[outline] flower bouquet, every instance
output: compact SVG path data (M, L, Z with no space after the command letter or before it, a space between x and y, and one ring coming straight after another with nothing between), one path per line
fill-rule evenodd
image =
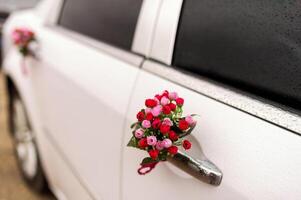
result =
M17 28L13 31L12 36L13 43L17 46L17 47L19 51L23 57L24 58L28 56L35 56L33 51L30 48L30 44L31 46L32 42L36 41L36 40L34 32L27 28ZM26 74L25 60L23 58L23 61L21 65L23 74Z
M32 53L29 48L30 43L36 40L34 32L27 28L17 28L13 31L12 36L12 38L14 43L18 48L20 52L24 57L30 55L32 55L33 51Z
M178 96L177 92L169 92L165 90L161 95L157 94L154 98L146 99L145 102L146 107L140 110L137 114L137 121L131 125L133 135L127 146L137 148L148 152L148 156L143 159L141 163L141 166L138 170L139 175L143 175L149 172L161 161L166 161L168 156L172 156L178 153L178 146L182 146L186 150L190 149L191 145L190 141L183 138L191 133L197 123L193 118L194 114L182 118L184 99Z

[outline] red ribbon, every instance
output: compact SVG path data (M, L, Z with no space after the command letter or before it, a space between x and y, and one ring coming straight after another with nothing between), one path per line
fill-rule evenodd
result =
M153 163L141 164L140 164L141 166L137 171L139 175L144 175L152 171L159 162L151 162Z

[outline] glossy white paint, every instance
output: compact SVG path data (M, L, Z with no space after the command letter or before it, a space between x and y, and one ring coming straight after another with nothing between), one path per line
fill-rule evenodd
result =
M36 7L36 14L40 17L38 17L42 22L43 20L43 24L55 24L58 19L60 15L60 11L62 7L64 0L42 0Z
M13 79L21 95L26 107L36 136L41 157L52 190L59 199L122 199L126 200L145 199L301 199L301 194L298 188L301 182L301 172L298 168L301 164L301 138L290 132L186 88L191 86L191 82L199 87L201 83L189 76L185 76L186 82L181 82L182 86L171 82L158 76L174 76L176 73L160 74L165 67L146 60L141 71L139 67L143 62L143 58L133 54L55 26L62 0L44 0L36 9L15 13L4 26L5 57L4 66L5 73ZM139 109L144 103L144 99L164 89L177 90L186 100L185 113L197 113L201 115L198 126L191 137L194 147L191 153L198 158L201 148L205 153L224 173L224 178L220 187L214 187L198 181L167 163L160 164L150 175L138 176L136 172L139 162L146 152L141 152L125 147L131 133L129 127ZM160 61L167 64L171 63L174 43L182 0L144 0L132 48L136 52ZM10 34L14 28L20 26L28 26L36 32L39 40L39 59L26 59L29 69L29 76L22 76L20 69L21 58L10 42Z
M219 187L210 186L199 181L175 168L168 163L159 164L152 173L144 176L139 176L136 171L139 163L147 154L143 151L139 152L135 149L124 147L123 186L123 199L130 200L142 195L145 200L154 198L153 194L161 199L213 199L299 199L301 195L299 187L301 183L301 172L298 168L301 164L301 138L297 135L252 116L161 78L148 72L142 71L137 81L127 117L124 146L131 136L130 125L135 119L135 115L144 104L144 99L166 89L178 92L185 100L184 114L195 113L199 114L198 124L191 137L194 150L191 154L196 158L200 156L201 147L206 156L210 159L222 170L224 175L222 183ZM147 60L145 65L151 65ZM130 179L131 184L127 184Z
M147 57L148 57L151 49L151 47L153 40L155 27L158 19L158 16L161 4L162 4L162 0L144 0L142 6L140 13L139 19L137 23L134 40L133 42L132 49L134 52L145 55Z
M173 51L176 35L178 25L178 21L180 16L180 12L182 7L183 0L164 0L161 7L155 32L152 46L150 56L150 58L152 58L162 62L170 66L172 58L173 52Z
M74 171L70 163L66 162L66 159L60 151L52 137L46 132L40 132L38 140L40 144L39 150L42 156L44 166L43 168L47 173L47 178L48 182L50 181L52 191L58 200L72 200L81 199L90 200L95 199L92 194L87 191L84 183L79 181L78 177L74 173Z
M41 111L41 116L44 120L44 127L51 136L59 149L63 153L81 181L85 184L90 193L97 199L118 199L119 195L118 190L119 183L120 153L122 133L124 122L124 117L133 85L139 70L138 67L116 58L96 48L94 48L71 37L51 28L47 28L41 33L40 44L42 47L41 58L32 68L32 77L39 104Z

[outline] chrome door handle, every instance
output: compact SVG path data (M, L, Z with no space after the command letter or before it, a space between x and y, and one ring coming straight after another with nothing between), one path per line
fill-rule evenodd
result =
M184 171L197 179L207 183L213 185L217 186L221 184L222 179L223 175L220 169L213 163L204 156L204 158L202 159L196 159L183 152L179 151L177 151L179 152L172 157L168 157L168 159L167 160L176 166Z

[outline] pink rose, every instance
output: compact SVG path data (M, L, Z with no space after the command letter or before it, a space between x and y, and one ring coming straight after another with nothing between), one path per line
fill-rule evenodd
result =
M156 145L156 149L160 151L160 150L164 149L164 147L162 141L158 141Z
M135 133L135 137L139 139L143 137L144 133L144 130L140 128L136 130Z
M168 118L164 118L162 124L170 126L173 126L173 122Z
M190 115L189 115L185 117L185 121L190 125L196 124L195 123L195 122L192 116Z
M157 143L157 138L154 136L148 136L147 139L147 144L153 146L155 146Z
M160 105L158 105L154 107L151 112L152 113L154 117L156 117L160 115L162 111L162 106Z
M170 101L167 97L163 96L161 99L161 104L164 106L170 103Z
M15 42L16 43L21 40L20 34L16 32L13 32L12 37Z
M151 125L150 121L147 120L143 120L142 123L142 127L146 128L150 128L151 126Z
M170 92L169 94L169 98L172 100L174 100L178 98L178 94L175 92Z
M146 108L145 111L146 114L151 113L152 109L150 108Z
M162 142L162 146L163 144L164 148L168 148L172 146L172 141L169 139L164 139Z

